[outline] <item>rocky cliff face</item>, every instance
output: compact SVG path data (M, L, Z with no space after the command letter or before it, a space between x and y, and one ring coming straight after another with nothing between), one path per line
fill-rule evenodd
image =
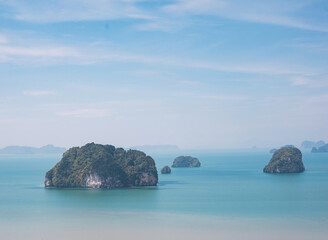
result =
M74 147L65 152L61 161L54 167L46 173L45 182L45 187L61 187L102 188L113 188L139 186L153 186L157 185L158 179L157 171L154 160L149 156L142 152L134 150L130 150L126 151L121 148L116 148L110 145L103 145L91 143L81 147Z
M305 169L302 160L302 154L300 150L294 147L284 147L286 148L282 148L275 151L269 163L263 170L266 173L296 173L303 172Z
M200 167L201 164L199 160L196 158L189 156L180 156L176 158L175 159L173 163L172 167Z
M83 179L82 183L82 187L96 188L100 188L104 184L105 181L107 186L108 184L108 182L112 182L112 178L106 179L104 179L100 178L98 174L94 173L92 174L86 174ZM114 181L112 185L114 185L115 182Z

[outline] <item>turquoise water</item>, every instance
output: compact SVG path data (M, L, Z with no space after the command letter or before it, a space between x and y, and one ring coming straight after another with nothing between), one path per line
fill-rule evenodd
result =
M8 239L18 239L20 231L15 231L9 227L13 226L23 229L27 226L42 226L43 230L51 226L64 231L64 226L73 228L77 226L102 226L107 224L117 229L124 224L132 224L140 229L151 226L178 226L182 228L194 221L202 232L206 224L206 231L213 231L220 226L228 229L238 223L238 228L248 228L251 223L254 228L260 224L264 225L261 229L265 232L267 226L279 219L279 229L286 227L283 221L288 222L292 219L293 225L287 225L296 231L308 228L320 231L323 235L327 235L328 219L328 154L317 154L303 153L303 159L306 169L305 173L280 175L264 174L262 170L272 156L265 152L192 152L192 155L198 157L203 165L199 168L173 168L170 175L159 175L159 183L157 187L136 188L108 190L81 189L77 190L67 189L44 189L43 184L45 172L51 168L62 157L57 155L0 155L0 222L6 229ZM165 165L170 165L177 154L152 154L159 171ZM35 229L33 238L48 239L37 234L39 230Z

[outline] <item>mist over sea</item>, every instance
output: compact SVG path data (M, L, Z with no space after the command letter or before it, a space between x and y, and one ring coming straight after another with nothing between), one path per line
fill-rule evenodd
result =
M192 151L192 155L199 158L202 164L201 168L172 168L172 173L168 175L159 175L158 187L131 188L108 190L84 189L45 189L43 185L45 173L61 159L61 155L0 155L0 223L1 239L74 239L203 239L326 239L328 232L328 155L303 152L303 160L306 171L300 174L266 174L261 171L271 157L270 153L259 151ZM171 165L178 153L151 153L159 172L164 165Z

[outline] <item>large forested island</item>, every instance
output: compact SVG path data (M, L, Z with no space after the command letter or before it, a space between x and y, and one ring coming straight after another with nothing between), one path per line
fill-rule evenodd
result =
M200 167L201 163L200 162L197 158L189 156L180 156L176 158L175 157L172 167Z
M133 150L126 151L122 148L116 148L111 145L102 145L93 143L89 143L82 147L75 147L71 148L64 153L61 161L56 164L51 170L46 173L45 180L45 187L70 188L114 188L140 186L153 186L157 185L158 179L158 175L154 160L141 151Z
M303 172L305 169L302 160L302 154L300 150L298 148L294 147L284 147L275 151L269 163L263 170L266 173L296 173Z

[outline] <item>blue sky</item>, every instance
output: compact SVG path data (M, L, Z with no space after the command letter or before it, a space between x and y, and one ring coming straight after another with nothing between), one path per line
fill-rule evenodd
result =
M328 115L326 110L328 102L328 2L311 0L268 1L254 0L173 0L169 1L113 0L4 1L0 0L0 129L1 136L0 147L15 145L41 146L50 143L67 147L81 145L91 141L125 147L146 144L175 144L182 148L225 148L274 147L286 144L299 145L304 139L328 141Z

